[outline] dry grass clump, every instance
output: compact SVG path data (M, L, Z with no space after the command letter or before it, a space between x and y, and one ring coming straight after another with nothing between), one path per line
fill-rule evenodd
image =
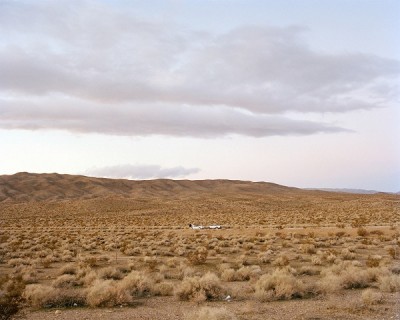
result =
M120 268L111 267L108 267L101 270L100 269L99 275L101 279L108 280L120 280L125 276Z
M22 299L22 295L25 285L21 277L16 278L11 280L8 276L2 275L0 277L0 319L5 320L10 318L13 314L17 313L20 304Z
M382 293L376 291L371 289L367 289L362 292L362 300L365 306L366 305L373 305L378 304L383 302L383 297Z
M273 251L271 250L267 250L266 252L262 252L258 254L258 257L259 263L266 264L270 263L272 260L273 255Z
M344 248L341 252L341 257L345 260L354 260L356 256L354 252L353 252L348 248Z
M248 281L252 278L257 278L261 273L261 269L258 265L254 265L252 266L244 266L238 269L239 270L235 270L232 268L228 268L223 270L221 274L221 279L224 281Z
M26 284L30 284L37 283L38 281L38 274L37 270L30 266L28 267L24 267L17 271L17 275L18 274L22 277L22 281Z
M319 266L323 265L323 257L322 257L315 255L311 257L311 263L314 265Z
M204 276L200 277L185 277L175 290L175 294L179 300L188 301L198 301L215 300L220 299L225 295L225 290L222 286L220 280L216 274L208 272Z
M393 259L397 259L399 255L398 250L399 252L399 249L393 246L388 246L386 249L388 253L392 258Z
M67 264L62 267L59 272L60 275L68 274L71 275L76 275L78 272L78 266L74 264L70 263L71 264Z
M315 254L316 252L315 245L313 244L303 244L300 248L300 250L304 253L311 254Z
M273 262L273 265L276 266L283 267L289 265L289 259L286 254L282 254L276 258Z
M380 263L382 259L382 257L378 255L373 255L375 256L369 256L366 261L366 266L370 268L379 267Z
M192 312L186 315L185 315L184 319L187 320L236 320L237 318L233 313L224 308L219 308L203 307L198 310Z
M326 292L333 292L338 291L342 289L351 289L366 288L372 285L376 282L383 271L377 268L373 268L363 269L347 262L332 267L322 272L323 278L319 283L319 287Z
M193 265L197 265L205 263L206 259L207 261L208 252L207 248L203 247L199 247L201 248L198 248L194 251L188 253L187 256L188 261Z
M286 269L275 269L272 274L264 274L256 283L254 288L255 292L254 294L255 298L263 302L269 301L280 300L288 300L297 298L301 298L310 296L314 294L314 290L306 286L303 282L299 280Z
M173 294L174 288L172 284L164 281L155 284L152 290L153 294L157 296L172 296Z
M396 292L400 291L400 275L392 274L387 274L383 275L378 278L379 288L381 291L386 292Z
M70 288L79 286L80 283L78 281L75 275L65 274L64 274L60 276L55 280L53 281L52 286L56 288Z
M92 307L110 307L120 305L128 305L133 302L133 298L128 291L128 290L117 285L117 282L112 280L96 280L91 287L87 289L86 294L86 300L88 305Z
M359 227L357 230L357 234L362 237L364 237L368 235L368 231L363 227Z
M236 281L236 273L235 269L231 268L227 268L223 270L221 274L221 280L230 282L231 281Z
M303 265L305 266L299 267L301 268L297 270L297 273L300 275L310 275L308 276L318 275L320 274L320 270L318 268L311 266Z
M58 288L54 288L46 285L36 284L30 284L32 285L27 285L23 293L23 298L33 307L38 308L65 307L69 307L83 305L85 304L85 299L81 293L75 290L63 290Z
M118 282L118 286L122 289L127 291L130 295L135 296L148 296L154 293L154 282L149 276L142 272L137 271L133 271L124 278Z

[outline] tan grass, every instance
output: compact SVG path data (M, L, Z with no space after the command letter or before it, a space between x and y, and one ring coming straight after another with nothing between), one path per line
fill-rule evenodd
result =
M198 310L194 311L193 311L185 315L184 318L186 320L236 320L237 318L233 313L229 311L225 308L219 308L203 307Z

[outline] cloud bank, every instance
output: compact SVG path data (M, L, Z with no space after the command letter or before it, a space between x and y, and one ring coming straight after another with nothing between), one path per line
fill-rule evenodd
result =
M253 26L240 27L223 34L213 34L184 28L174 24L140 20L132 11L93 1L5 1L0 4L0 129L58 129L81 132L126 135L149 135L156 134L176 136L213 137L235 134L259 137L274 135L298 135L345 130L333 124L291 118L286 113L293 112L306 118L308 113L340 113L361 109L369 109L388 106L399 96L395 84L400 72L400 62L362 53L322 53L311 49L303 39L304 30L297 27L284 28Z
M110 166L99 168L94 168L86 171L85 174L92 176L112 178L140 179L170 178L181 178L191 174L197 173L201 170L197 168L185 168L181 166L174 167L168 168L164 168L158 165L134 165L127 164L123 165Z

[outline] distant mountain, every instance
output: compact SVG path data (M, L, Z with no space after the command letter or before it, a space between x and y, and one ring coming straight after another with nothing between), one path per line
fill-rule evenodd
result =
M340 188L307 188L304 190L316 190L332 192L350 193L357 194L371 194L382 193L381 191L371 190L358 189Z
M123 197L128 198L132 197L163 196L195 196L201 193L243 194L284 194L298 192L307 192L300 189L283 186L274 183L224 180L170 180L166 179L146 180L135 180L113 179L97 178L75 175L69 175L53 173L51 174L36 174L23 172L12 175L0 175L0 202L6 201L13 202L53 200L84 199L111 197Z

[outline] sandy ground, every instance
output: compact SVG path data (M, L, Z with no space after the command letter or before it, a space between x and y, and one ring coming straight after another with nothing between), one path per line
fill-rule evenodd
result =
M100 319L108 319L112 320L123 319L137 320L156 319L170 320L191 319L189 314L205 306L216 308L225 308L235 314L238 319L261 320L261 319L280 320L317 320L340 319L358 320L365 319L378 320L400 319L400 293L385 294L385 303L368 307L363 306L361 302L361 290L350 290L337 295L333 295L306 300L279 301L264 303L252 301L211 302L199 304L190 302L181 302L172 297L160 297L138 300L135 306L130 307L90 309L90 308L36 310L26 309L22 310L12 319L51 320L49 319L66 320L75 319L79 320Z

